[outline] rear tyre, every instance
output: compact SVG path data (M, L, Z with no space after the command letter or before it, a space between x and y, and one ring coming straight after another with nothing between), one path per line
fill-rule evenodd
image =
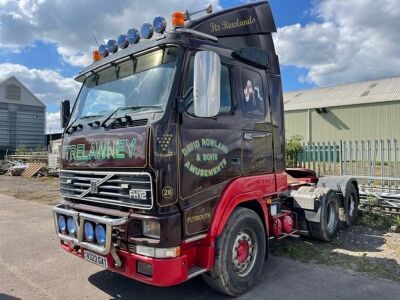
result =
M227 222L222 233L218 238L215 247L215 255L213 268L209 272L202 275L203 278L208 285L219 292L232 296L238 296L250 290L257 282L261 274L264 262L266 247L266 238L263 224L258 215L252 210L245 208L236 208Z
M347 226L351 226L355 224L357 220L358 214L359 197L358 194L357 190L354 184L349 184L346 189L346 196L344 200L345 210L345 221Z
M338 227L339 219L339 209L337 196L334 191L330 190L325 196L323 200L324 200L320 209L320 222L309 222L309 227L311 236L315 239L323 241L331 241L335 236Z

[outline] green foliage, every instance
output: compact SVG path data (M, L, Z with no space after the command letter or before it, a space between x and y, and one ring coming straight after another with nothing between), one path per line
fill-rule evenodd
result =
M367 227L377 228L385 230L389 230L393 227L395 227L397 231L400 230L400 216L393 215L389 215L379 212L370 211L368 212L361 211L357 222L360 225L369 226Z
M295 135L290 137L290 138L286 140L286 166L296 166L297 164L297 159L298 155L302 150L301 141L302 143L303 137L300 135Z
M27 149L26 145L18 145L16 148L15 152L18 154L23 153L29 152L28 151L28 147Z
M40 152L47 151L47 147L43 145L38 145L34 150L34 152Z

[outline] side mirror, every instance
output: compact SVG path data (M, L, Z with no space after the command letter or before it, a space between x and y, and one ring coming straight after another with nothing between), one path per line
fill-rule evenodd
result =
M219 114L220 108L220 90L221 64L219 55L211 51L201 51L196 53L194 63L194 115L198 117L213 117Z
M70 101L68 100L62 100L60 104L60 114L61 128L65 128L67 125L69 121L71 112L70 109Z

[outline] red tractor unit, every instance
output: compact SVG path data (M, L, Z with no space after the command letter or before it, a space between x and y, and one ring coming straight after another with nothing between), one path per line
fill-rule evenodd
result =
M209 285L223 293L234 296L244 293L256 284L268 255L268 241L292 235L307 234L318 240L329 241L334 237L340 223L352 225L356 220L359 195L356 180L348 177L326 177L318 179L312 171L303 169L285 169L284 118L280 69L271 34L276 30L269 3L263 1L213 13L211 6L207 6L202 16L196 19L187 11L173 13L170 30L164 17L156 17L152 24L144 23L140 30L132 29L94 51L94 62L75 77L83 85L71 110L68 99L61 102L63 137L60 178L61 201L53 210L57 233L61 247L69 253L136 280L156 286L172 286L201 275Z

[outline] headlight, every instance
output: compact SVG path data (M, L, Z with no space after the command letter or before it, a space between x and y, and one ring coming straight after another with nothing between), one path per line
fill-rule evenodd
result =
M87 241L92 242L94 239L94 228L92 223L87 221L84 224L84 236Z
M66 221L64 216L59 214L57 219L59 231L64 232L66 231Z
M109 52L112 53L116 53L118 50L118 45L116 41L114 39L110 39L107 43L107 47Z
M154 221L144 220L142 223L142 232L144 236L157 239L160 239L160 223Z
M150 39L153 35L153 26L149 23L144 23L141 28L140 33L142 38L146 39Z
M75 219L74 221L73 217L68 217L67 220L67 228L70 235L75 235L76 233L76 228Z
M157 248L140 245L136 245L136 253L140 255L152 257L157 258L172 258L180 256L180 247L168 248Z
M153 21L153 27L155 32L161 34L165 32L167 25L167 23L164 17L158 16Z
M139 42L140 38L140 33L135 29L129 29L127 33L127 38L130 44L135 44Z
M101 245L104 245L106 240L106 232L104 226L100 224L97 224L95 227L95 234L97 242Z

